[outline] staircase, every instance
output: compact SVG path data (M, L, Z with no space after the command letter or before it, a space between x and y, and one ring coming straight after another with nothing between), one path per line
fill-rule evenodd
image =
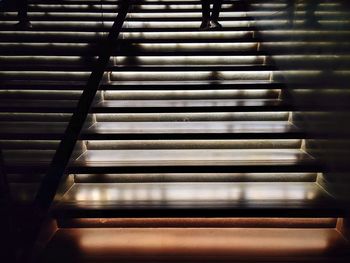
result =
M271 54L285 49L264 42L264 35L277 24L289 31L289 25L283 19L286 1L251 1L243 11L241 0L225 1L221 15L222 30L200 31L201 7L199 0L139 0L130 11L120 35L120 42L105 72L102 83L67 170L67 175L52 206L51 215L55 220L54 229L41 258L42 262L252 262L348 262L349 245L343 230L344 207L321 184L326 166L307 151L306 142L310 135L293 123L294 105L288 98L287 86ZM12 8L0 13L0 146L3 152L6 171L14 199L19 206L30 205L44 176L99 54L99 46L107 35L118 8L118 0L32 0L29 7L33 30L15 30L16 14ZM328 10L338 5L321 0L319 10ZM275 21L269 18L275 13Z

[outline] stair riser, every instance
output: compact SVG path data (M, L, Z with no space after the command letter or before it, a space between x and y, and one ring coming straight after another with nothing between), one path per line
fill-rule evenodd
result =
M137 228L168 227L172 228L191 227L208 228L212 227L219 228L268 228L334 228L336 224L337 219L333 218L266 218L206 218L71 218L60 218L57 225L61 228L70 228L74 227L87 228L131 228L135 227Z
M212 174L208 173L193 174L189 173L167 173L161 174L75 174L74 179L75 183L142 183L169 182L167 183L176 182L247 182L315 182L318 175L311 173L285 173L281 174L265 173L243 173L239 174L231 173L216 173Z

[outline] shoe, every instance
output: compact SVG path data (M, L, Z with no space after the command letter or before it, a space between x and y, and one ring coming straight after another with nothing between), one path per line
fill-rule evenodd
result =
M210 21L208 20L203 20L200 26L200 30L208 30L210 27Z
M26 21L21 21L15 25L16 29L22 30L26 30L34 28L33 27L30 21L28 20L24 20Z
M210 28L214 29L218 29L222 28L222 25L217 21L214 20L210 21L210 26L211 24Z

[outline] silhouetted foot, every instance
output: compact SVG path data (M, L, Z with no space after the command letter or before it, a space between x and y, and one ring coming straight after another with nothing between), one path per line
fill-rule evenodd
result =
M206 20L203 20L200 26L200 30L208 30L210 27L210 21Z
M214 20L210 21L211 27L210 28L214 29L218 29L222 28L222 25L217 21L212 21Z
M15 25L16 29L21 30L28 30L33 28L33 27L30 21L28 20L24 20L26 21L21 21Z

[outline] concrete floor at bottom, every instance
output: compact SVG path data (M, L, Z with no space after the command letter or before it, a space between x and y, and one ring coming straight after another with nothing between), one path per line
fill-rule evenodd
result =
M349 244L335 228L157 228L59 228L49 243L42 258L43 262L181 262L228 261L235 260L235 262L267 262L271 261L284 262L346 262Z

